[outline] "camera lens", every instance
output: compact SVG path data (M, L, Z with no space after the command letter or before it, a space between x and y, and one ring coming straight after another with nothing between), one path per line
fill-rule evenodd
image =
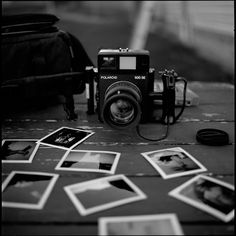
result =
M136 126L139 122L141 117L141 109L140 105L141 99L141 94L139 90L136 85L135 85L130 82L125 81L121 81L113 84L107 89L105 96L104 104L103 109L103 120L109 125L114 128L120 129L125 128Z
M134 108L132 104L127 100L123 99L118 99L118 100L113 102L110 107L110 111L111 119L113 119L113 121L118 123L121 124L125 124L129 122L133 119L134 113Z

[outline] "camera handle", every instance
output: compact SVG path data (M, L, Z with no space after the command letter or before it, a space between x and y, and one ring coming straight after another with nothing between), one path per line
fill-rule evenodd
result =
M90 66L91 67L86 67L86 74L87 78L86 87L86 91L87 105L88 111L87 109L87 114L93 114L95 113L94 96L94 81L96 80L97 68Z
M163 111L161 121L166 124L168 119L171 125L174 121L175 113L175 80L177 76L175 72L174 71L170 71L166 70L164 72L160 72L163 84L162 106Z
M163 99L162 105L163 111L161 121L166 124L167 124L167 119L169 119L170 124L174 124L179 118L182 114L185 108L186 96L187 81L182 77L178 77L177 73L173 70L170 71L166 70L160 72L163 83L163 88L162 101ZM184 82L183 99L183 104L182 104L180 112L176 115L175 114L175 84L180 81Z
M187 80L183 77L177 77L176 80L178 82L182 81L184 83L183 98L183 103L181 107L181 109L177 116L175 116L174 121L174 123L177 121L182 114L185 108L186 104L186 96L187 84Z

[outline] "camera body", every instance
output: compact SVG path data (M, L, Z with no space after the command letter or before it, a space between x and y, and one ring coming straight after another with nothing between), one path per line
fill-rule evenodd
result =
M173 70L167 70L159 72L163 83L163 92L154 92L154 79L155 69L150 67L150 58L149 51L145 50L113 49L101 49L98 54L97 63L97 68L89 69L88 70L89 93L88 100L88 113L93 113L94 103L94 78L97 83L96 96L98 117L101 122L105 122L110 126L117 129L124 129L137 126L140 123L145 123L151 120L156 100L161 100L161 105L162 115L159 121L166 124L168 123L173 124L183 112L184 106L182 108L181 112L176 117L175 112L175 84L178 80L177 75Z
M154 69L149 69L149 52L145 50L112 49L101 49L98 54L98 60L97 91L97 107L99 120L107 123L111 126L117 128L123 128L137 125L140 122L146 122L150 116L149 114L151 111L150 107L152 102L150 98L149 93L154 89Z

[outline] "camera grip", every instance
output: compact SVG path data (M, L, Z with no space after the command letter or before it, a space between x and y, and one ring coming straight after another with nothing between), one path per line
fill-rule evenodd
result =
M87 114L93 114L95 113L94 97L94 90L95 92L94 86L94 82L96 74L95 68L91 67L86 67L86 74L87 78L86 89L87 107Z
M175 81L176 73L173 71L168 71L166 69L164 73L162 73L163 89L162 99L163 99L162 105L162 109L163 111L161 120L166 124L167 123L173 124L175 121Z

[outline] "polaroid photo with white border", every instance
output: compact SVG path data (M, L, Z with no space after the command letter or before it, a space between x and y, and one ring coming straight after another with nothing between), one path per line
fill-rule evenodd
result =
M68 150L64 155L56 167L55 170L73 171L94 172L106 173L110 174L114 174L120 157L120 153L116 152L107 151L87 150Z
M39 147L39 144L37 143L38 139L4 139L2 140L1 153L1 157L2 163L31 163Z
M119 235L184 235L183 231L176 214L172 213L168 213L166 214L144 215L132 216L104 217L98 218L98 236Z
M235 201L234 186L228 183L222 181L218 179L204 175L197 175L191 179L168 193L171 196L180 200L212 215L216 217L225 222L227 222L234 218L234 207Z
M115 175L74 184L64 187L64 189L79 213L83 216L115 207L125 204L140 200L146 199L147 197L133 182L123 175Z
M170 148L158 150L142 153L141 154L160 174L164 179L166 179L198 173L201 172L207 171L207 169L197 160L191 155L183 149L180 147L173 147L175 148Z
M12 171L6 178L2 184L2 207L21 208L30 209L34 209L39 210L43 208L57 180L59 176L58 174L47 173L41 172L17 171Z
M85 130L77 128L63 127L60 128L47 135L38 141L40 143L44 145L49 145L47 146L55 147L67 150L70 149L72 149L84 141L89 137L95 133L93 131Z

